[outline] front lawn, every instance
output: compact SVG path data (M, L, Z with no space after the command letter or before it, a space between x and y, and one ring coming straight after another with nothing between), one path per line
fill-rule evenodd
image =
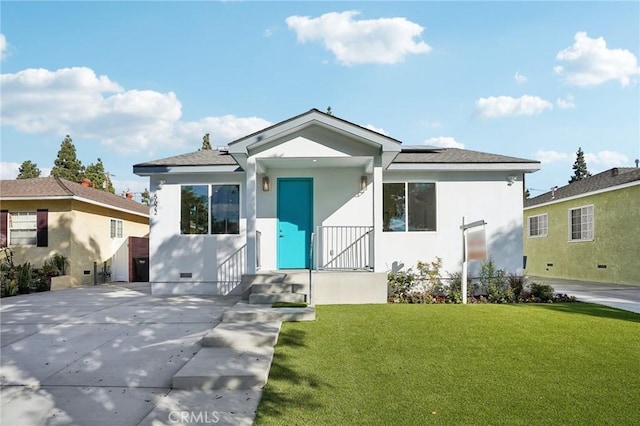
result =
M566 304L488 305L392 305L318 306L316 322L283 323L268 381L257 414L256 424L307 425L377 424L388 425L437 423L451 425L474 424L517 424L566 425L602 424L623 425L640 424L640 315L593 304Z

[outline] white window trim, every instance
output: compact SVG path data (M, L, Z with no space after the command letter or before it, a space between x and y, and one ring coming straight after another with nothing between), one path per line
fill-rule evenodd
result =
M422 233L426 234L427 233L434 234L438 232L440 222L438 204L439 206L438 195L438 184L436 181L432 181L418 180L413 179L409 180L401 180L383 181L383 188L385 184L404 184L405 198L405 231L384 231L385 234L399 234L408 233L415 234ZM408 225L409 217L407 201L408 188L408 184L413 183L434 184L434 188L436 204L436 230L414 231L410 231ZM384 204L383 207L384 210Z
M17 247L37 247L37 238L38 224L37 211L8 211L7 236L7 246L10 247L12 246ZM36 233L35 240L33 244L15 244L11 241L12 231L13 230L12 225L12 215L20 213L32 214L35 218L35 225L33 229ZM32 228L24 228L29 230Z
M595 237L595 208L594 204L589 204L581 206L568 208L568 242L573 243L587 242L594 241ZM591 238L587 238L573 239L572 236L572 211L579 210L590 207L592 208L592 234Z
M528 238L543 238L548 236L548 215L549 214L545 213L544 214L540 214L531 216L528 217L527 224L527 232ZM546 217L546 224L547 222L546 230L544 234L532 235L531 232L531 227L530 222L532 218L538 218L540 217Z
M123 220L114 218L111 218L109 224L109 228L110 238L113 239L124 238L124 224ZM114 221L115 223L115 235L112 235L111 230L111 225ZM118 222L120 225L120 236L118 236Z

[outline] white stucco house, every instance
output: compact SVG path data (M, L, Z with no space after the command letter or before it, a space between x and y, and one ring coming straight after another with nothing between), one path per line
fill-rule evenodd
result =
M314 296L316 303L366 303L386 301L386 273L395 262L411 265L441 257L446 271L457 272L461 270L462 252L461 222L486 221L487 249L498 266L513 271L521 269L523 260L522 225L524 176L541 168L537 161L460 149L423 146L403 146L400 141L331 115L313 109L234 141L224 150L205 150L135 165L134 174L149 177L152 196L150 219L150 279L154 293L240 294L247 287L240 284L242 277L267 272L306 270L315 282Z

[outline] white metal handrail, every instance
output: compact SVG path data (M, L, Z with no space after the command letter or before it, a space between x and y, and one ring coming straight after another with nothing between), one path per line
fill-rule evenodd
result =
M316 230L316 269L321 270L364 270L369 271L373 270L373 227L369 226L318 226Z

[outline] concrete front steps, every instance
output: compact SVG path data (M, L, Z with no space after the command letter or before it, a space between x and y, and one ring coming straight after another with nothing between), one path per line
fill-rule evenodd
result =
M269 305L252 304L241 301L223 313L222 322L212 329L201 339L202 349L173 376L172 389L193 390L260 390L266 384L282 321L315 321L315 307L297 308L273 308Z
M203 347L173 378L172 389L186 389L209 390L217 389L236 390L259 389L266 384L275 348L268 346L260 346L258 347L241 349L212 347Z
M241 284L243 291L243 299L248 301L251 304L272 304L278 302L308 302L307 289L307 285L303 284L306 273L297 271L293 272L271 272L267 271L256 274L246 274L242 276Z

